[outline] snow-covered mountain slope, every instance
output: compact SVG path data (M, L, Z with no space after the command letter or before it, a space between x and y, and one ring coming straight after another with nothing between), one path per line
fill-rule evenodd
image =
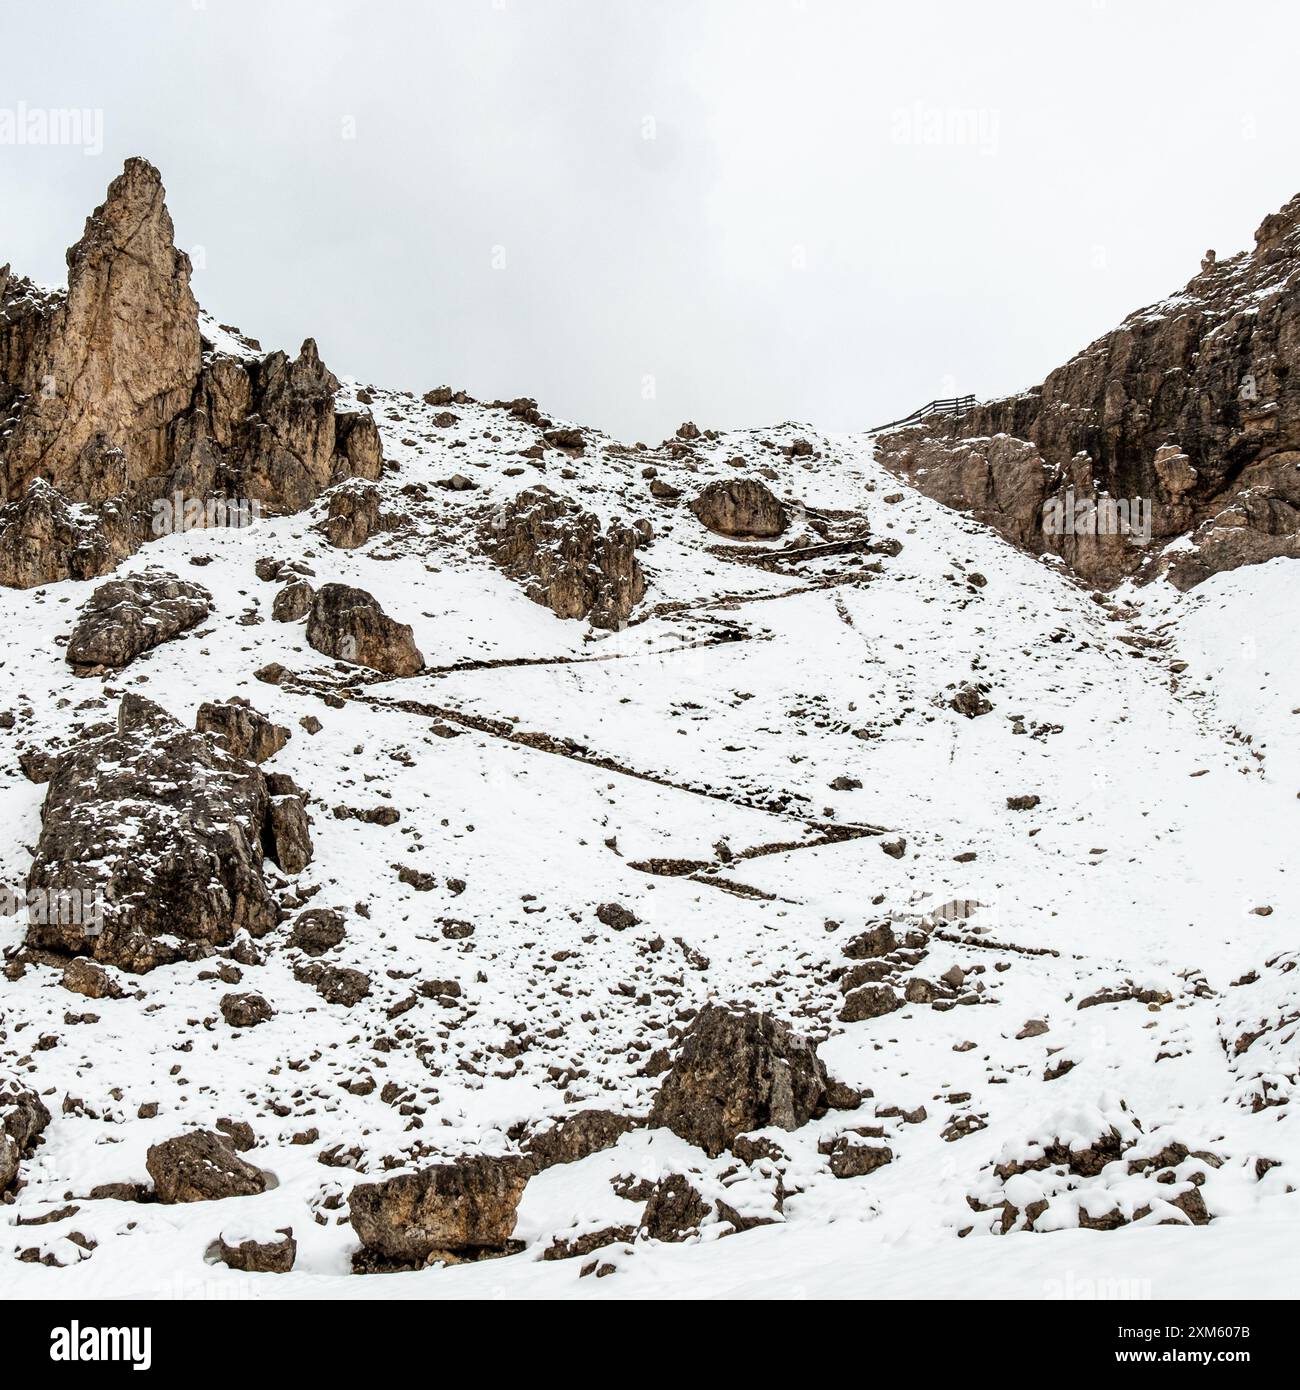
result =
M104 679L73 676L60 644L98 580L0 592L6 638L1 881L20 893L40 830L43 790L17 770L20 749L72 745L135 691L192 726L199 704L240 695L293 733L265 769L287 772L310 797L315 857L296 882L297 900L343 913L347 937L330 959L369 976L370 995L351 1007L329 1003L297 976L280 927L241 965L225 954L115 978L123 997L86 1000L63 987L57 966L30 963L0 993L0 1066L40 1093L53 1118L0 1222L0 1290L10 1296L503 1296L926 1295L1046 1297L1296 1292L1299 1142L1286 1103L1296 1074L1295 1005L1300 657L1290 607L1294 560L1217 575L1187 596L1160 585L1103 598L889 476L864 437L825 437L795 425L700 440L694 449L629 449L588 431L584 451L538 450L539 429L502 410L469 403L437 407L372 387L363 391L384 436L383 531L355 551L328 545L315 512L163 537L125 561L119 575L160 567L203 584L216 600L210 619ZM666 1129L634 1128L611 1148L532 1176L518 1209L519 1254L380 1277L352 1275L348 1188L441 1157L512 1153L544 1121L594 1108L645 1116L683 1023L708 1000L762 1008L815 1039L832 1075L869 1096L793 1131L765 1130L771 1152L712 1158ZM532 602L483 555L475 536L494 506L541 481L607 519L650 520L646 599L622 631L598 631ZM262 556L306 561L314 579L358 585L413 630L427 669L403 680L328 661L269 611L275 591L253 568ZM177 1205L87 1196L97 1185L145 1183L148 1146L223 1118L249 1124L258 1142L244 1156L276 1180L263 1194ZM708 479L737 475L736 458L806 509L807 538L724 545L684 505ZM639 1223L647 1184L685 1174L712 1210L688 1240L615 1239L591 1259L542 1259L554 1242ZM899 943L865 973L909 1001L886 1015L843 1022L846 944L887 918ZM299 1243L295 1272L270 1279L205 1260L213 1241L288 1227ZM888 1146L893 1160L862 1176L838 1177L830 1165L846 1130ZM218 1004L234 984L269 1001L269 1022L232 1030ZM0 946L14 955L27 929L22 911L0 921ZM992 708L971 718L949 702L969 683ZM771 1224L735 1234L715 1203ZM396 811L389 825L334 814L334 808ZM253 675L274 662L293 674L276 686ZM652 498L646 468L683 497ZM635 925L610 925L608 903L631 910Z

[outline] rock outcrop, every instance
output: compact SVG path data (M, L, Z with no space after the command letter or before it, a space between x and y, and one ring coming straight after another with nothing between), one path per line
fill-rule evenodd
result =
M391 619L372 595L362 589L330 582L315 593L308 616L305 635L310 646L326 655L346 662L362 665L389 675L409 677L423 669L424 659L415 644L411 627Z
M320 359L315 341L307 338L295 359L280 351L254 362L210 354L197 386L194 409L176 424L172 438L172 486L187 495L207 496L215 493L249 499L271 513L296 512L308 506L327 487L353 477L374 481L381 474L382 454L377 430L368 412L336 412L334 401L340 384Z
M261 937L276 924L276 909L263 874L263 855L280 853L270 813L275 800L300 800L255 767L230 756L205 735L187 729L159 706L133 693L122 698L116 731L84 741L58 755L42 809L42 830L27 883L29 901L67 905L67 910L29 911L28 946L90 957L138 974L211 946L229 944L240 929Z
M834 1103L849 1104L849 1097L827 1075L813 1045L770 1014L705 1005L686 1034L678 1054L657 1095L649 1119L649 1125L666 1127L715 1158L740 1135L769 1125L790 1131L827 1112Z
M1211 262L1182 289L1161 303L1140 310L1022 395L981 404L955 419L941 416L881 435L877 454L888 467L940 502L968 512L1032 552L1060 555L1087 583L1108 587L1131 575L1143 580L1165 574L1178 588L1187 589L1216 572L1280 556L1300 556L1300 393L1295 386L1300 355L1300 199L1299 195L1260 225L1254 251ZM1191 540L1164 554L1162 543L1185 534Z
M277 753L291 737L289 729L276 724L239 696L224 702L206 702L199 707L196 716L196 730L213 735L232 757L259 764Z
M750 478L719 479L707 484L690 504L690 510L706 528L724 536L740 539L770 539L782 535L789 523L788 509L762 481Z
M382 1267L419 1267L438 1259L454 1262L509 1250L518 1204L529 1177L529 1164L515 1158L473 1157L390 1178L382 1182L356 1184L350 1194L350 1220L368 1255Z
M338 548L351 549L361 546L382 528L378 489L371 484L353 481L338 487L331 492L323 529L330 544Z
M0 375L16 398L16 422L3 447L7 496L21 495L31 477L42 475L68 497L93 503L121 493L127 484L166 471L168 429L188 407L203 361L196 302L190 289L190 259L174 246L174 232L158 171L144 160L132 158L110 185L104 202L87 219L83 236L68 252L68 289L36 323L26 316L16 332L0 326ZM85 448L101 442L118 451L114 468L104 469L102 456Z
M520 583L528 597L566 619L587 618L595 628L616 629L624 625L645 593L646 581L636 552L643 539L635 528L615 520L602 532L600 518L542 484L522 491L488 517L480 531L484 551L508 576Z
M51 1118L49 1112L37 1094L12 1079L5 1079L0 1085L0 1196L9 1191L17 1180L20 1162L30 1156Z
M146 1167L153 1181L158 1201L164 1203L183 1203L261 1194L267 1188L266 1175L239 1156L224 1136L212 1130L198 1130L150 1146L146 1158Z
M0 507L0 586L16 588L29 588L66 579L88 580L109 572L138 548L140 536L125 496L95 504L74 503L41 478L34 478L21 498Z
M974 1228L1000 1235L1081 1228L1107 1232L1132 1223L1200 1226L1214 1219L1201 1192L1207 1173L1222 1166L1223 1158L1209 1150L1192 1150L1162 1125L1146 1133L1123 1101L1108 1098L1103 1107L1076 1107L1023 1142L1008 1142L984 1172L978 1189L966 1195L966 1204L977 1216Z
M153 535L165 533L155 504L180 498L203 515L203 503L216 499L283 513L301 510L331 485L350 478L377 479L383 463L378 431L369 412L335 409L339 383L321 362L313 340L305 341L297 358L224 354L203 339L187 256L177 249L160 176L149 162L130 158L68 254L68 290L47 292L6 270L0 281L0 501L11 504L0 511L0 582L20 586L104 574Z
M152 569L140 575L110 580L96 589L81 610L66 649L66 660L80 675L122 668L138 655L197 625L211 612L211 595L201 586Z

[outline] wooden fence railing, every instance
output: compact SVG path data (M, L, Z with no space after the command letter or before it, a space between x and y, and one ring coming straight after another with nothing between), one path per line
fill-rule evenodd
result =
M972 394L954 398L933 400L907 416L876 427L867 433L874 433L919 422L935 414L958 416L973 408L976 403L976 397Z

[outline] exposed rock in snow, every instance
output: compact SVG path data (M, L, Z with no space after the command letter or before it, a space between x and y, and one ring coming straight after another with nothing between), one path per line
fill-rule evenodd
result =
M266 1175L238 1155L223 1136L213 1131L199 1130L152 1145L148 1151L146 1164L158 1201L164 1203L188 1203L254 1195L266 1191Z
M366 591L340 584L326 584L314 594L306 628L306 639L313 648L336 659L368 667L389 675L412 676L422 669L425 661L414 643L412 628L389 617L374 597Z
M1295 370L1300 330L1300 195L1260 224L1254 250L1210 263L1182 289L1160 303L1140 310L1022 395L977 405L954 421L944 415L884 434L879 445L885 465L943 504L967 511L1033 552L1060 554L1086 582L1109 587L1136 573L1147 579L1164 572L1182 590L1203 582L1209 575L1278 556L1300 556L1300 405L1286 383ZM1078 504L1124 503L1124 525L1108 528L1076 523ZM1129 505L1139 498L1147 508L1145 539L1130 524ZM1163 542L1190 532L1191 544L1162 553ZM1047 508L1060 506L1063 526L1044 526Z
M294 1238L292 1228L283 1228L274 1238L263 1240L244 1238L223 1232L219 1239L217 1255L220 1261L229 1268L250 1273L288 1273L293 1269L297 1255L297 1242Z
M125 496L92 505L73 503L41 478L34 478L19 499L0 507L0 586L29 588L65 579L91 579L112 570L139 545Z
M261 937L276 923L275 907L262 872L262 841L271 803L263 773L227 755L201 734L186 729L159 706L136 694L122 699L117 729L60 754L44 799L40 840L28 879L28 891L73 900L80 911L31 915L26 936L31 947L89 955L135 973L184 957L203 944L228 944L240 929Z
M343 549L352 549L364 544L381 529L379 493L373 485L360 482L352 482L341 485L330 492L327 514L323 529L330 544Z
M30 1156L51 1118L48 1110L39 1097L12 1078L5 1078L0 1084L0 1196L11 1189L18 1176L20 1161Z
M832 1106L831 1084L813 1045L768 1014L738 1011L713 1003L703 1008L682 1041L680 1050L657 1095L648 1123L666 1127L716 1157L741 1134L770 1126L786 1130L797 1129Z
M708 483L690 504L692 512L703 525L720 534L737 539L770 539L782 535L789 523L788 510L763 482L752 478L729 478Z
M616 628L625 623L645 594L646 583L636 552L641 540L636 530L616 521L602 532L599 518L541 484L523 491L491 514L480 532L484 550L509 576L521 582L527 595L562 618L588 618L594 627Z
M110 580L97 588L81 611L66 648L66 660L81 674L94 674L128 665L135 657L193 627L205 619L211 611L211 596L202 586L153 569L137 576Z
M277 592L272 607L272 616L275 621L284 622L295 622L307 616L311 609L315 596L315 591L312 585L304 579L293 579Z
M231 757L260 764L273 756L287 743L291 735L289 729L275 723L250 705L247 699L235 697L228 701L203 703L196 714L196 730L214 735Z
M528 1166L515 1159L479 1157L434 1166L376 1183L359 1183L351 1189L349 1218L364 1248L364 1254L390 1267L421 1267L431 1261L473 1259L508 1249L515 1223L517 1207L529 1177Z

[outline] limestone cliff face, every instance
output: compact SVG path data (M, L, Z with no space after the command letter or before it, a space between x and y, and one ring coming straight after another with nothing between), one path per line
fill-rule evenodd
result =
M279 351L254 364L229 358L209 357L195 388L193 408L177 419L170 433L172 469L159 496L177 488L187 496L224 495L251 499L273 512L293 512L305 508L327 487L353 477L377 480L383 463L379 434L369 413L336 412L333 400L340 384L320 359L315 341L307 339L294 360Z
M309 339L297 357L234 358L215 351L202 337L188 258L176 245L159 172L146 161L133 157L110 186L104 203L88 218L82 238L69 250L67 291L44 291L0 268L0 490L0 582L27 585L103 572L150 537L149 505L159 497L242 498L273 512L300 511L332 484L350 477L377 478L383 463L378 433L368 413L336 411L337 383ZM76 526L50 522L76 503ZM53 490L29 497L33 483Z
M1134 573L1145 579L1164 572L1184 589L1218 571L1280 555L1300 556L1300 374L1292 375L1300 360L1300 194L1259 226L1254 250L1207 266L1182 290L1158 304L1138 311L1024 394L979 405L956 420L938 418L882 436L879 457L929 495L974 514L1030 550L1060 554L1089 582L1108 586ZM1150 507L1150 544L1136 544L1133 535L1044 532L1044 509L1103 497L1144 500ZM1191 546L1159 559L1161 542L1191 532Z
M68 251L68 290L62 301L37 324L12 382L24 395L14 432L5 443L6 496L12 500L38 473L77 501L97 501L120 492L124 479L100 467L101 443L122 450L131 482L164 470L167 426L189 405L201 365L198 307L190 288L190 259L173 245L174 232L157 169L140 159L131 159L110 186L104 202L87 220L82 239Z

